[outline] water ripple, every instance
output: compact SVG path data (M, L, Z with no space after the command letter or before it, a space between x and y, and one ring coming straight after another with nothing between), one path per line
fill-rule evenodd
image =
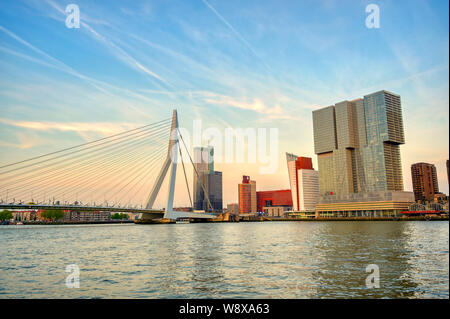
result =
M22 226L0 226L0 240L5 244L0 246L0 298L449 298L449 275L448 222L268 222L264 223L232 223L177 225L99 225ZM380 289L366 288L366 266L374 263L380 268ZM65 270L70 263L80 267L80 288L68 289L65 284L68 274Z

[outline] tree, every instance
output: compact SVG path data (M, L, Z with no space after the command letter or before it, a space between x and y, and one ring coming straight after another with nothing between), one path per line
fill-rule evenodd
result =
M59 219L63 218L65 214L64 213L62 210L45 210L41 212L41 217L46 219L50 219L53 221L59 220Z
M12 219L13 217L12 213L8 210L4 210L0 212L0 220L2 221Z
M115 219L113 220L120 219L128 219L128 215L127 214L119 213L115 213L111 215L111 219Z

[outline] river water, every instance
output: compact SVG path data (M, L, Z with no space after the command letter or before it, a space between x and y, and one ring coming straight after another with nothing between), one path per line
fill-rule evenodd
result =
M447 221L375 222L275 222L144 225L125 224L120 225L0 226L0 298L449 298L449 225ZM79 269L79 288L67 288L66 283L66 265L75 264ZM379 288L368 288L366 267L371 264L377 265L379 272Z

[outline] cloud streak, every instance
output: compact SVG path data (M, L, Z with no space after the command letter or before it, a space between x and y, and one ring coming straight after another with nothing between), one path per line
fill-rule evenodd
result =
M84 21L80 21L81 26L85 28L98 40L107 45L118 58L134 69L142 72L162 82L168 86L172 86L160 76L143 65L124 50L111 41L91 27L88 23ZM55 3L50 0L45 1L60 13L65 15L65 11Z
M80 122L47 122L25 121L20 121L2 118L0 118L0 123L8 125L32 130L45 131L51 131L53 130L65 132L78 132L76 133L91 132L99 133L105 136L114 134L118 133L135 128L136 126L135 124L127 123L123 123L119 124L115 123L93 122L86 123Z

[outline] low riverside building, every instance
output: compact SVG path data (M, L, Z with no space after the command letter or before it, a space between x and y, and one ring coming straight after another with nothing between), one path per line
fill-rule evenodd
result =
M264 212L264 208L275 207L283 207L284 210L291 210L293 205L292 200L291 193L291 189L285 190L280 190L260 191L256 192L257 196L257 212Z
M377 191L379 192L354 193L343 195L332 195L322 196L320 202L316 208L316 217L365 217L374 218L397 217L401 216L401 212L407 210L414 201L414 193L401 191Z
M237 203L231 203L227 205L227 212L232 215L239 215L239 204Z
M76 222L103 222L110 221L111 219L111 214L110 212L100 211L72 211L70 212L66 212L65 215L64 219L67 221Z
M271 206L267 207L263 207L262 211L264 212L264 216L273 217L285 217L286 212L287 208L283 206Z
M174 207L173 210L174 211L188 212L192 212L193 208L192 210L192 207Z
M35 210L21 210L19 211L11 211L12 215L14 220L21 221L32 221L39 220L40 218L40 212L39 212Z
M314 211L290 211L286 213L286 216L289 218L295 218L300 219L305 218L309 219L316 218L316 212Z

